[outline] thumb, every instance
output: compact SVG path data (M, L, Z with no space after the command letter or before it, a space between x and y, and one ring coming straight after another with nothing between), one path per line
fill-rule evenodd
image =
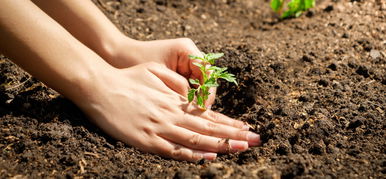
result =
M182 76L166 67L166 66L159 64L155 65L153 65L149 66L148 70L159 78L167 86L174 91L183 96L187 96L189 88L189 84L187 80Z
M210 94L206 102L205 101L205 105L209 110L214 103L215 101L215 99L217 89L216 87L213 87L209 89Z

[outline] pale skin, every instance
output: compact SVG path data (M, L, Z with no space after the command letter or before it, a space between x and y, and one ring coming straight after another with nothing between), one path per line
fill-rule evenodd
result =
M154 41L138 41L123 35L91 1L85 0L16 0L2 0L0 8L0 51L34 76L72 101L98 126L111 136L143 151L179 160L196 161L201 159L214 160L218 153L239 152L260 144L260 136L247 130L248 126L242 122L233 119L209 109L204 111L188 101L186 96L190 87L186 78L200 78L200 72L186 55L200 55L200 51L191 40L186 38ZM215 89L205 105L210 106L214 100Z

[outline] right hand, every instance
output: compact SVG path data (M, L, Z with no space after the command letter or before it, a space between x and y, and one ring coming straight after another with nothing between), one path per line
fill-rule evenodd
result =
M103 58L115 67L120 68L125 68L144 63L155 62L166 65L170 69L185 77L187 79L191 78L194 79L202 79L202 75L201 72L197 66L193 65L193 62L201 63L201 61L189 59L188 55L202 56L202 54L198 48L192 40L188 38L168 39L164 40L142 41L133 40L123 35L110 51L108 56ZM204 105L208 108L214 104L216 92L216 88L214 87L209 90L210 94ZM148 53L150 49L151 53Z
M216 158L216 153L222 153L242 151L246 150L250 146L255 146L260 144L260 139L258 135L248 131L244 123L230 118L224 115L209 110L203 111L188 101L186 97L189 85L186 79L175 72L169 69L164 65L153 62L138 65L124 69L117 69L113 68L103 71L90 89L86 91L87 96L84 99L74 100L81 109L86 112L93 121L107 133L117 139L140 149L140 150L179 160L196 161L202 159L212 160Z

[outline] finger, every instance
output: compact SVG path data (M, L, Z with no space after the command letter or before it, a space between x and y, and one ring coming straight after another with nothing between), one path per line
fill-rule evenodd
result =
M215 112L211 110L208 110L204 112L206 116L203 117L205 117L209 120L213 121L213 122L227 125L232 126L238 128L240 128L244 130L249 130L249 126L245 123L241 121L233 119L227 116L217 112Z
M208 108L206 109L211 109L211 106L214 104L215 100L216 93L217 89L216 87L213 87L209 89L210 95L209 95L207 100L205 104L205 106Z
M178 121L176 125L190 130L207 136L211 136L216 137L230 139L246 141L248 141L249 146L256 146L260 144L260 137L259 135L249 131L242 130L242 129L222 124L215 123L211 121L195 116L193 116L189 114L184 114L186 115L183 119Z
M232 140L224 140L220 138L209 136L203 135L189 130L178 126L171 126L171 128L160 133L159 132L159 136L173 142L184 146L193 149L206 151L219 153L223 153L241 151L245 151L248 147L248 142L244 141Z
M166 86L183 96L185 96L188 94L189 84L187 80L182 76L171 70L166 67L159 64L153 64L149 66L148 70L164 82Z
M158 136L157 137L158 139L156 143L154 149L157 151L151 152L168 158L172 158L176 160L184 160L193 162L196 161L203 159L209 160L213 160L216 159L217 155L216 153L197 150L187 148L183 146L164 139Z
M202 61L198 60L193 60L188 57L189 55L202 56L201 52L192 40L188 38L181 38L175 40L175 47L174 47L177 52L178 58L177 72L187 78L201 79L201 73L198 67L194 65L193 66L193 62L197 62L199 63ZM197 74L194 76L190 75L192 74Z
M241 121L236 120L229 117L220 113L215 112L209 109L204 111L199 108L195 105L191 104L188 104L183 110L187 113L191 114L192 115L201 117L216 123L223 124L230 126L231 126L242 129L243 130L249 130L249 126L245 123Z

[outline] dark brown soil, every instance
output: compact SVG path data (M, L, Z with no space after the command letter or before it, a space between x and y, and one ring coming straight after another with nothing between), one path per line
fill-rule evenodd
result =
M74 105L24 72L3 56L0 62L0 131L0 177L25 176L30 178L54 176L81 177L96 177L109 176L135 178L313 178L386 178L386 172L386 19L386 3L382 0L317 0L317 7L298 18L279 22L270 11L268 2L253 0L98 0L93 0L123 32L134 38L144 40L184 37L191 37L204 52L224 52L227 56L218 62L220 66L228 66L231 72L237 74L240 86L221 84L215 109L252 125L262 137L263 145L238 154L222 155L214 162L202 161L197 163L179 162L144 153L108 137L90 123Z

